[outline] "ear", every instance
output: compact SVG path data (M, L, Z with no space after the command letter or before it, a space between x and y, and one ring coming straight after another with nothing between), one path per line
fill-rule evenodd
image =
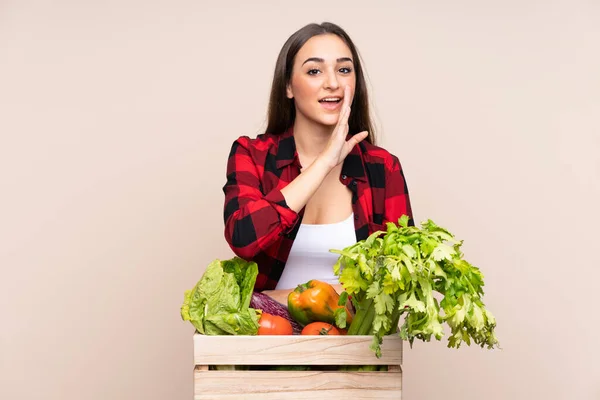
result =
M287 98L292 99L294 97L293 92L291 88L291 84L287 84L286 87L286 94Z

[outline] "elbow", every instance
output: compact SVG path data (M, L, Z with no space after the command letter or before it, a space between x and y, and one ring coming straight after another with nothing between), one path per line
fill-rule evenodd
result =
M238 247L234 245L230 242L228 241L230 247L236 256L248 261L253 260L255 257L259 252L259 250L254 246Z
M246 260L252 260L261 250L258 244L257 236L253 226L245 226L244 220L250 217L243 218L238 220L232 217L227 222L225 228L225 239L234 253L239 257Z

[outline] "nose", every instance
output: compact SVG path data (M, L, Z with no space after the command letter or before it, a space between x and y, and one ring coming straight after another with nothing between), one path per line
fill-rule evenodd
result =
M330 71L327 75L327 77L325 81L325 87L329 89L335 90L339 88L339 84L335 71Z

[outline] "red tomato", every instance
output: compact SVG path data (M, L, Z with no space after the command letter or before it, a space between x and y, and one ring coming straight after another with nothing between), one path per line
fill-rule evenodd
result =
M321 322L312 322L304 327L301 333L303 335L340 335L340 331L335 327L329 323Z
M283 317L277 316L263 312L259 321L259 326L258 335L293 335L293 329L291 323Z

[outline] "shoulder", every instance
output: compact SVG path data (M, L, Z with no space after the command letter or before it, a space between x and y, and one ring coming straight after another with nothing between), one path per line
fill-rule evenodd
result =
M261 152L268 151L276 146L278 142L278 135L268 133L264 133L256 136L252 138L252 137L245 135L240 136L233 142L232 147L235 148L241 147L248 150L252 152L255 151Z
M251 137L246 135L240 136L233 141L229 154L229 159L236 157L249 157L255 164L264 164L267 159L274 158L277 151L277 147L279 142L279 135L266 133L259 134L255 137Z
M386 170L390 171L399 168L400 164L398 157L382 147L363 141L359 144L364 162L374 164L382 165Z

